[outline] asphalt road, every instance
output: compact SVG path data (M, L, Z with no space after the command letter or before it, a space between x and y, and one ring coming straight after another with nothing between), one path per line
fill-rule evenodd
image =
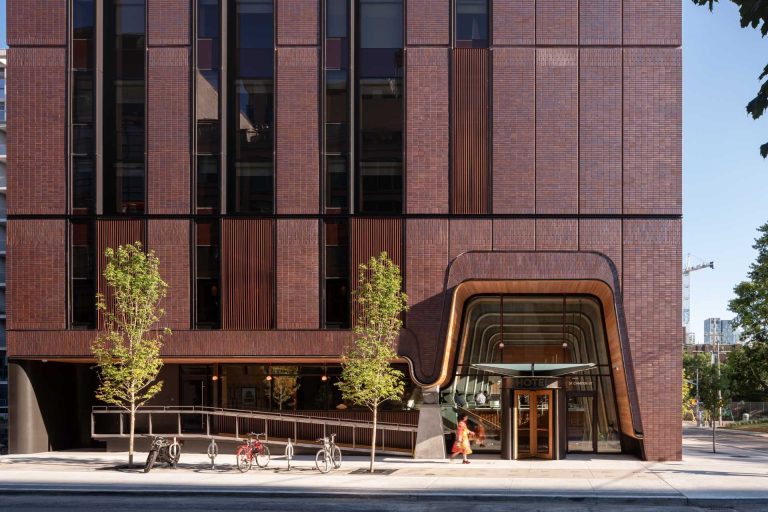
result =
M729 447L760 452L764 454L768 454L768 436L747 432L724 429L716 429L716 445L725 448ZM685 427L683 433L684 437L709 443L703 451L711 451L712 430L708 428Z
M381 500L366 499L363 495L358 499L310 499L306 498L286 499L267 499L256 497L223 496L219 497L162 497L84 496L73 495L61 496L22 496L4 495L0 501L0 510L5 511L96 511L123 512L139 510L143 512L193 511L242 510L293 512L317 512L322 509L337 512L391 512L395 511L412 512L540 512L603 512L620 510L638 512L698 512L765 511L765 505L750 506L742 504L737 507L702 507L682 505L668 505L607 502L603 504L583 503L576 501L531 501L509 500L492 502L484 501L448 501L444 499L433 501L413 500L409 498Z

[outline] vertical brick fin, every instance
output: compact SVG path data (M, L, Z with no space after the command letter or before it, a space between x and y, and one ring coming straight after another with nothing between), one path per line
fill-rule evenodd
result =
M277 91L276 126L277 132L276 163L276 182L277 212L283 214L298 214L317 213L319 206L319 142L318 111L318 48L280 48L277 53Z
M682 103L681 94L682 74L680 49L641 49L629 48L624 50L624 150L624 214L669 214L678 215L682 213L682 132Z
M8 224L7 245L7 329L12 330L45 330L66 328L66 280L65 220L36 219L34 220L10 220ZM9 356L13 355L14 348L9 345Z
M450 44L450 2L446 0L407 0L407 11L406 15L407 23L407 45L422 46L446 46Z
M614 49L583 48L580 55L580 115L579 119L580 177L580 214L620 214L622 210L621 200L622 170L622 50L618 48Z
M222 329L227 330L266 330L272 328L273 308L273 221L269 219L223 219L222 224L222 263L221 267L222 285Z
M535 250L535 219L493 219L493 251L530 251Z
M579 2L572 0L535 0L536 10L536 43L540 45L573 45L578 44L579 24Z
M407 152L407 212L417 214L421 213L442 214L448 213L449 122L448 65L448 50L439 48L410 48L407 52Z
M165 315L161 320L160 325L176 330L185 330L190 328L191 301L190 294L190 221L182 219L153 219L148 221L147 245L148 249L154 251L160 262L160 272L163 279L168 285L167 296L160 305L165 311Z
M319 36L320 4L319 0L278 0L277 5L277 44L281 46L313 46L319 44Z
M373 218L363 218L357 217L352 219L351 226L351 252L352 286L353 290L357 289L359 266L368 262L371 257L378 257L382 252L386 252L389 257L401 270L401 275L405 277L405 270L403 266L403 221L399 219ZM359 316L360 310L353 300L353 322Z
M9 129L7 134L8 152L8 214L64 214L66 210L66 142L65 138L66 84L65 48L11 48L8 52L7 87L8 92L7 119Z
M574 251L578 249L578 219L536 219L536 230L535 249L538 251Z
M535 213L536 148L535 105L536 56L534 48L495 48L493 52L493 179L493 214L526 214Z
M313 219L278 219L277 224L277 329L318 329L320 325L319 308L319 242L318 221Z
M675 0L646 0L641 2L625 1L623 9L624 25L623 41L625 45L644 45L677 46L681 45L682 23L682 2Z
M190 35L192 4L193 0L146 0L147 16L148 25L147 29L148 41L148 46L184 46L190 44Z
M191 205L190 190L191 169L189 141L190 137L190 52L188 48L149 48L148 53L147 119L148 199L148 212L154 214L185 214L190 212Z
M7 45L12 46L65 46L67 42L67 0L7 0L6 8L7 22Z
M573 48L561 49L553 48L537 49L536 108L536 212L546 214L572 214L578 212L578 50Z
M610 258L616 267L620 278L622 274L622 221L619 219L581 219L579 222L579 249L582 251L594 251L599 252Z
M492 24L493 45L497 46L522 45L535 45L536 21L535 2L528 0L506 0L492 2L493 9Z
M97 252L96 256L97 268L97 291L105 296L107 305L110 310L114 307L114 299L103 275L108 261L105 256L105 249L110 248L117 250L119 246L140 242L146 248L145 227L144 221L139 219L132 219L122 220L96 220L96 244ZM99 312L98 324L101 329L104 325L104 314Z
M645 454L648 460L681 460L681 429L669 427L679 423L681 402L680 390L682 369L680 351L682 335L681 318L681 288L680 269L682 265L681 244L681 220L624 220L624 305L638 391L640 411L643 422Z
M406 318L406 326L413 334L415 339L401 342L399 352L413 360L415 373L422 376L434 375L442 354L438 352L441 346L440 331L443 287L448 260L449 227L447 219L411 219L406 221L406 266L408 273L406 287L410 308Z
M622 0L590 0L578 2L580 11L579 16L580 25L579 29L580 45L622 45Z
M453 89L452 104L453 127L452 148L453 165L452 180L452 213L463 214L481 214L488 213L488 111L489 107L488 88L488 65L489 53L487 49L459 48L453 50L452 59L453 63L452 78Z
M472 251L491 251L493 246L492 233L493 227L491 219L450 219L449 228L449 260L453 259L465 252Z

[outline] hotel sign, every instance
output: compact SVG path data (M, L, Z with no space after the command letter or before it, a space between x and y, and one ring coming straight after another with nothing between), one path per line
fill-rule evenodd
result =
M519 389L535 389L558 388L560 387L559 380L557 377L546 377L527 376L523 377L504 377L504 388Z

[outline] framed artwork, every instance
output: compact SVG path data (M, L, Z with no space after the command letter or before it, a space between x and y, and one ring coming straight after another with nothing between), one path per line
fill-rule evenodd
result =
M256 388L252 387L245 387L241 389L241 400L242 406L256 406Z

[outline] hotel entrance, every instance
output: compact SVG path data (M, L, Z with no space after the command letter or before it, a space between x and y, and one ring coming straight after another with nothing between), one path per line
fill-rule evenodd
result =
M546 390L530 391L526 390L515 390L513 403L514 447L514 459L534 458L553 459L553 437L552 390Z

